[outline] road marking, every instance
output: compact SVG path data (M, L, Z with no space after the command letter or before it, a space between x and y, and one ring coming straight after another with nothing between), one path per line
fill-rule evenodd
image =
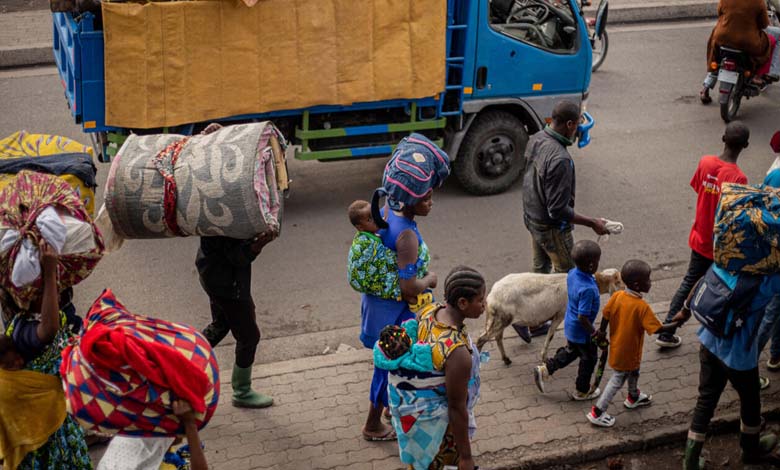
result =
M712 28L715 24L715 20L701 20L697 21L662 23L648 23L636 25L612 26L608 25L608 30L610 33L637 32L644 32L670 30L678 30L704 28Z
M0 79L17 78L53 75L58 75L58 69L54 66L40 66L38 67L30 67L0 70Z

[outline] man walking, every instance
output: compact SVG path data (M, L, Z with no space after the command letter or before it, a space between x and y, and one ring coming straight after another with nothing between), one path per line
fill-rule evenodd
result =
M574 267L571 252L574 243L572 233L573 225L583 225L589 227L598 235L608 234L604 219L587 217L575 212L575 170L574 161L566 148L575 142L580 120L580 106L564 99L553 108L552 123L531 137L526 152L526 168L523 185L524 223L531 235L533 254L533 273L566 273ZM526 327L512 325L525 342L530 342L530 333Z
M683 303L694 286L713 263L713 229L716 210L720 199L722 183L734 183L747 184L747 178L737 165L737 160L740 154L748 145L750 131L742 122L734 121L727 125L723 136L724 150L720 156L709 155L702 157L689 185L697 192L697 200L695 218L689 237L689 245L692 250L688 270L671 302L665 323L670 323L673 316L682 309ZM675 348L680 346L682 339L673 332L660 334L655 343L663 348Z
M251 293L251 265L265 246L278 236L278 232L269 230L250 240L239 240L220 236L202 237L196 261L201 283L209 298L213 322L204 329L203 334L213 348L230 332L236 340L234 365L231 380L233 389L232 404L237 407L252 408L263 408L273 405L273 398L253 391L251 387L251 374L257 348L260 338L260 331L257 325L255 307Z

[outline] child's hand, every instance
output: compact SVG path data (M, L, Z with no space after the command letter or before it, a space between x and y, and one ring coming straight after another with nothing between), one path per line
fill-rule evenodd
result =
M606 333L600 330L596 330L592 337L592 341L601 349L605 349L609 346L609 342L606 336Z
M190 405L187 401L178 399L173 401L172 406L173 412L179 419L185 425L190 423L194 423L195 419L193 411Z
M432 290L436 288L438 283L438 279L437 275L433 272L429 272L428 274L429 280L429 286Z

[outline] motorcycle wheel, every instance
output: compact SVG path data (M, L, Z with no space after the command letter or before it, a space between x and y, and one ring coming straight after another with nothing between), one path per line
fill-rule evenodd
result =
M741 105L742 93L742 77L740 76L736 84L734 84L728 97L728 99L720 104L720 113L722 118L725 123L728 123L735 119Z
M592 40L592 58L593 56L592 65L592 72L595 72L603 63L606 57L609 45L608 34L605 29L600 37L597 37Z

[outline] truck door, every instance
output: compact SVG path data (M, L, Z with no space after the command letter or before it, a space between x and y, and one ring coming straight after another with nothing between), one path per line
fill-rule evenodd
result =
M478 39L476 48L475 75L472 99L522 98L533 106L540 118L546 118L555 101L567 97L578 103L589 84L592 55L586 27L574 0L479 0Z

